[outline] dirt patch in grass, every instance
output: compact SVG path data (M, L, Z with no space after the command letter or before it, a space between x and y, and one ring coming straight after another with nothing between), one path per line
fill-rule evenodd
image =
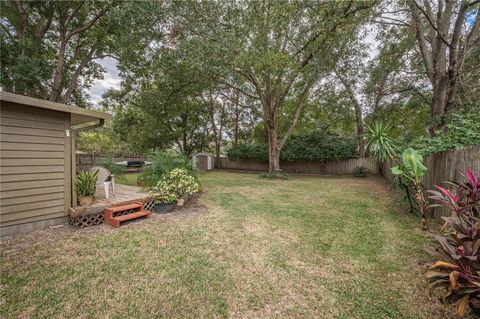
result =
M159 214L153 213L151 219L139 219L124 223L120 228L114 228L108 225L104 224L83 228L79 228L71 226L55 227L42 230L33 231L28 233L14 235L6 237L0 241L0 246L2 255L2 259L8 256L25 256L27 251L43 246L48 246L52 247L57 246L59 242L63 242L72 247L74 247L73 241L79 240L83 237L101 233L111 233L122 232L126 229L134 229L138 227L144 227L148 224L162 222L194 218L200 214L208 212L208 207L200 201L199 195L195 195L186 202L185 206L181 207L177 207L171 213Z

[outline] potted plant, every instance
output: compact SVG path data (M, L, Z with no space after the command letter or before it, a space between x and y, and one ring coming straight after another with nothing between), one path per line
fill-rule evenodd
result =
M155 200L155 212L160 213L168 212L172 210L175 204L180 198L184 198L197 192L198 192L199 188L198 184L193 176L188 175L187 171L183 169L175 169L170 172L163 175L155 187L151 188L151 193Z
M76 190L78 197L78 199L80 206L87 206L93 203L95 197L94 197L96 189L96 184L98 176L98 171L94 172L82 171L77 175L75 182Z
M159 214L171 212L174 208L176 199L171 202L167 202L159 200L155 200L154 208L154 212Z
M157 213L167 213L172 211L178 198L176 194L166 189L163 189L154 196L155 200L154 205L154 212Z

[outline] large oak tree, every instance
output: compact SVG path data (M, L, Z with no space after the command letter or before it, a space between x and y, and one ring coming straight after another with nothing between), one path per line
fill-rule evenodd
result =
M480 41L480 1L476 0L466 1L445 0L433 1L425 0L421 2L417 0L408 0L407 3L411 13L412 24L416 34L417 43L425 68L425 73L431 83L432 89L431 114L435 119L437 123L430 128L431 133L445 124L445 113L453 109L455 105L455 99L465 70L464 65L478 48Z
M246 96L259 101L268 135L269 153L269 172L273 173L280 170L280 152L297 125L307 104L311 90L322 79L322 75L330 72L335 65L335 59L343 45L356 31L358 27L369 15L373 2L346 1L342 2L278 1L250 1L246 2L230 2L224 5L224 9L217 14L217 20L201 35L210 62L215 53L222 55L213 63L218 67L213 70L217 72L221 64L225 85L233 87ZM244 86L238 87L232 79L242 79ZM207 17L201 21L209 21Z

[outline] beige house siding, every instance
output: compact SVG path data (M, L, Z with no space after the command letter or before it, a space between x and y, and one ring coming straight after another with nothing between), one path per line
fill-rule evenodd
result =
M2 235L33 229L37 225L47 226L64 222L68 209L71 204L71 150L72 146L71 136L67 136L66 129L70 134L70 114L58 111L41 109L25 105L2 101L0 115L0 229Z

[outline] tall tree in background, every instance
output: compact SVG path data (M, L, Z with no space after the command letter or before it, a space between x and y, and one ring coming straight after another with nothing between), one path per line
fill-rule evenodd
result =
M212 87L209 87L200 94L200 98L208 111L208 115L211 127L211 129L215 146L215 154L216 160L215 164L216 168L221 168L220 158L221 152L221 148L225 126L226 126L228 112L227 109L230 103L226 97L221 95L219 91L214 91Z
M280 170L279 158L281 150L294 130L303 112L311 90L321 78L322 72L329 72L335 64L333 57L344 41L355 32L361 22L367 17L372 6L372 2L362 2L348 1L339 3L329 2L314 3L307 1L286 2L268 1L259 2L253 1L237 5L220 17L219 27L222 31L210 39L211 43L220 43L229 50L226 54L230 57L224 61L226 69L231 71L225 78L226 85L234 86L229 79L240 76L246 85L242 87L235 87L243 94L259 101L268 135L269 153L269 172L273 173Z
M430 1L426 0L420 3L416 0L408 0L407 3L410 10L413 26L416 32L417 44L423 60L426 75L432 86L431 114L436 122L430 129L431 135L437 129L442 127L445 123L445 113L454 108L456 95L464 72L464 65L474 51L478 49L480 37L480 1L476 0L468 1L458 1L448 0Z
M82 89L89 86L93 80L102 77L102 67L94 60L102 58L110 53L110 44L112 31L108 25L106 17L116 4L110 1L18 1L2 1L1 39L2 43L2 69L1 84L8 91L38 97L52 101L65 103L76 99L79 105L84 102Z
M346 95L350 101L354 111L356 127L356 133L358 144L359 157L365 157L364 124L363 116L364 108L361 94L364 89L361 84L368 76L369 71L367 67L368 61L365 39L364 40L363 31L361 36L360 33L353 36L351 41L345 43L345 47L342 51L343 55L339 58L337 63L333 72L335 77L339 80L341 86L344 90Z

